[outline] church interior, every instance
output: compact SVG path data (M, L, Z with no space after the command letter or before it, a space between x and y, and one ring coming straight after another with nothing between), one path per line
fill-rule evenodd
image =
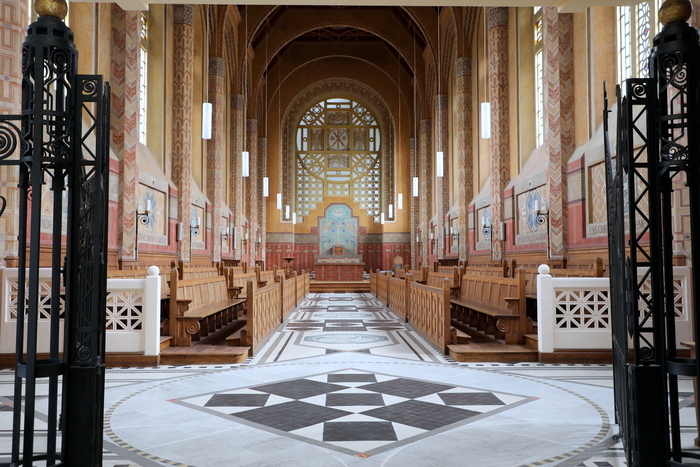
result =
M647 77L654 38L664 27L663 1L581 0L505 1L503 6L472 0L437 6L428 2L266 5L149 3L145 0L69 2L64 22L73 32L80 74L101 74L110 87L106 262L108 279L159 277L163 287L156 324L149 324L139 305L131 328L156 335L160 349L149 353L148 336L136 355L108 342L103 464L115 467L173 465L272 465L561 466L628 466L614 416L609 320L599 301L613 293L603 282L610 276L606 142L615 156L618 134L604 127L618 117L617 87L630 78ZM9 279L21 256L20 180L16 166L0 164L0 293L0 367L11 368L14 357L5 311L15 306ZM42 1L0 0L3 26L0 46L0 115L22 112L22 43ZM556 322L597 332L594 337L557 337L543 322L537 275L586 279L595 292L582 319L572 305ZM686 177L672 178L672 250L681 310L691 309L691 211ZM680 416L683 448L700 456L693 380L680 378ZM0 373L0 466L11 453L12 370ZM56 219L49 190L42 192L39 259L44 268L52 263ZM681 354L694 357L692 313L679 310ZM227 299L226 314L180 321L181 293L192 315ZM131 318L109 314L107 331L114 331ZM700 14L695 7L687 22L700 28ZM253 318L253 310L274 309L276 315ZM441 319L421 316L427 310L443 310ZM262 298L275 285L277 298Z

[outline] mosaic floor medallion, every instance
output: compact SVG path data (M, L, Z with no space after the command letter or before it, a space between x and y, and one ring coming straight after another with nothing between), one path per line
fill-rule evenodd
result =
M329 373L221 392L180 399L178 403L261 429L353 455L372 455L512 408L533 400L527 396L495 392L390 375L348 369Z

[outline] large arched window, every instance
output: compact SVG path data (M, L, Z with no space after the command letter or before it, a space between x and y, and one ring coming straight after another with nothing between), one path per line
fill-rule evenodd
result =
M296 213L300 221L320 204L326 196L350 197L378 223L381 210L381 132L376 118L365 105L349 98L335 97L325 99L312 105L303 115L298 123L295 140L296 154Z

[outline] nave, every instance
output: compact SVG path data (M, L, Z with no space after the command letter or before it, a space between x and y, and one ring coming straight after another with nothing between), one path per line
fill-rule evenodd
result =
M625 465L621 444L612 437L618 432L614 420L611 365L522 363L518 364L456 363L443 356L369 293L311 293L256 354L241 365L167 366L156 368L115 368L107 370L104 466L114 467L171 465L208 467L229 466L479 466L494 467L550 465L588 467ZM0 373L0 463L7 458L10 447L12 371L3 369ZM685 440L690 447L696 434L691 380L683 380L682 414L686 419Z

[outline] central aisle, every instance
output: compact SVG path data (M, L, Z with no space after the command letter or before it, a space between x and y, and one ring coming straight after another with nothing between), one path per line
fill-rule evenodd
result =
M613 444L609 414L613 412L609 366L601 365L561 367L533 364L459 364L449 361L369 294L310 294L255 356L241 365L200 366L110 370L106 395L106 449L131 459L132 465L227 466L460 466L593 465L581 463Z

